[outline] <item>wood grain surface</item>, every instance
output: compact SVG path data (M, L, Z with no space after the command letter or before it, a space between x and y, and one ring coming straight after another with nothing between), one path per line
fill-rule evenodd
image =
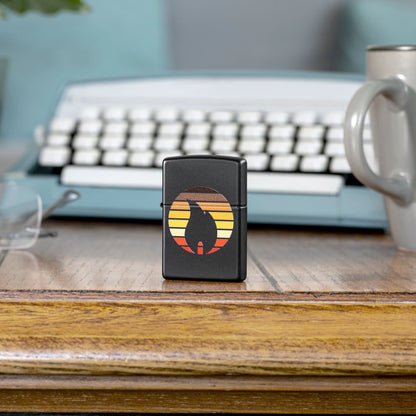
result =
M161 275L161 226L153 223L53 220L45 225L60 232L58 238L41 240L29 251L9 252L0 266L0 411L71 412L151 412L312 413L416 413L416 254L396 251L389 236L378 233L250 228L248 238L248 278L243 284L164 281Z

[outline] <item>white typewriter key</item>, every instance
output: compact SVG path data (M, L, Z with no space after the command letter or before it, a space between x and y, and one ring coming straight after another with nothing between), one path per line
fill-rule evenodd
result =
M190 136L185 138L182 147L186 152L190 152L206 150L208 146L209 140L207 137L194 137Z
M49 127L49 131L55 133L71 133L74 129L76 124L76 120L71 118L63 117L58 117L51 120Z
M179 122L174 122L176 123L165 123L160 125L159 127L158 134L161 136L179 136L183 133L184 127L183 123Z
M116 134L123 135L127 132L128 126L127 122L125 121L114 121L107 123L104 127L104 134Z
M344 173L346 174L351 173L351 170L348 162L346 158L344 157L333 157L330 163L329 171L335 173Z
M206 118L206 114L204 111L198 110L185 110L182 115L182 120L188 123L203 122Z
M322 140L324 136L325 130L324 126L320 125L317 125L313 126L301 127L298 132L298 139L309 140Z
M249 170L262 171L267 169L269 161L269 155L265 154L266 153L263 153L259 154L250 154L244 155L245 160L246 158L247 164L247 169Z
M153 150L146 150L148 151L136 152L131 153L128 159L128 163L130 166L147 167L152 166L155 154Z
M215 153L222 152L227 152L234 151L236 147L237 141L238 140L234 137L232 137L227 138L217 138L212 141L211 146L211 151Z
M300 171L305 172L325 172L328 166L328 158L324 155L317 155L315 156L306 156L302 158L300 165Z
M101 120L85 120L80 123L78 130L79 133L89 134L93 135L97 135L101 132L102 126L103 124Z
M292 125L282 125L280 126L273 126L269 131L269 138L272 139L293 140L295 134L296 128Z
M276 111L274 112L268 112L265 116L265 122L268 124L284 124L288 123L290 119L290 115L288 112L280 111Z
M128 141L127 146L128 149L132 151L137 151L146 150L150 149L151 146L153 141L153 137L151 136L131 136Z
M120 149L116 150L106 151L103 155L102 160L103 165L122 166L126 165L128 154L127 150L123 149Z
M326 147L325 145L324 153L328 156L344 156L345 154L345 148L343 143L341 142L327 142Z
M207 123L203 122L205 123L193 123L188 125L186 129L186 135L189 136L209 136L211 129L211 123Z
M55 133L57 134L52 134L48 135L47 139L47 143L52 146L64 146L68 144L70 140L70 139L69 135L65 134L61 134Z
M71 155L71 150L67 147L62 146L60 147L48 147L43 148L40 153L39 159L39 163L41 166L56 167L61 167L65 165L69 162Z
M97 165L99 162L101 154L99 150L97 149L85 149L83 150L77 150L74 154L72 160L73 163L79 165Z
M267 152L270 154L290 154L294 145L292 141L275 139L274 140L270 140L267 146Z
M240 134L242 138L258 138L265 137L267 126L263 124L254 124L252 125L244 125L241 130Z
M298 141L295 147L294 153L301 155L315 155L320 153L322 149L323 145L322 142L318 141L313 141L307 140L309 141Z
M178 149L180 143L180 139L178 137L170 136L172 137L166 136L161 136L156 138L154 145L155 150L160 151L169 151Z
M155 166L160 167L162 167L163 160L168 157L172 157L181 156L183 153L181 151L177 150L174 151L157 153L155 159Z
M149 122L141 122L135 123L131 126L131 130L130 131L131 135L151 135L155 132L156 128L156 124L151 121L147 121Z
M240 112L237 117L237 121L242 124L255 124L260 122L262 118L262 113L257 111L243 111L245 112Z
M177 120L179 116L179 112L177 109L173 108L164 108L157 110L155 113L155 119L160 122L173 122Z
M98 142L98 138L99 137L90 135L79 134L74 137L72 145L75 149L87 149L96 147Z
M240 141L238 149L241 153L259 153L263 151L265 146L265 139L259 138L256 138L252 139L244 139Z
M304 111L300 112L294 113L292 121L295 125L303 126L310 125L314 125L317 120L317 113L312 111Z
M209 116L209 120L214 123L228 123L234 120L234 113L230 111L213 111Z
M342 126L344 121L345 116L345 112L341 111L332 111L322 114L321 119L322 124L329 126Z
M328 141L335 141L342 142L344 137L343 128L341 127L333 127L328 129L326 137Z
M100 117L101 111L99 107L91 106L93 107L87 107L83 108L81 112L80 117L82 120L93 119L97 119Z
M143 121L147 121L151 119L152 115L152 111L148 108L132 108L128 113L128 118L133 122Z
M107 120L114 121L120 121L124 119L126 115L126 111L125 108L121 107L109 107L103 111L103 118Z
M108 150L119 149L123 147L125 142L125 137L120 135L107 135L102 137L99 144L100 148L104 150Z
M297 155L291 154L289 155L282 155L274 156L271 161L270 168L273 171L296 171L298 166L299 158Z
M219 124L214 127L213 132L213 136L216 137L234 137L237 135L238 129L238 124L234 123L222 123L224 124Z

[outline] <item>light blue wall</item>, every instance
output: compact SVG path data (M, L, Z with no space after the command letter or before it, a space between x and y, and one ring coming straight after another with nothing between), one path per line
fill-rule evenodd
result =
M3 109L1 117L1 140L11 139L16 140L29 139L35 126L46 121L56 99L59 90L66 81L74 80L134 76L141 73L161 72L167 67L166 35L166 26L162 0L85 0L92 10L88 13L78 14L65 12L52 16L47 16L31 13L21 16L9 15L6 20L0 22L0 56L8 56L9 64L3 100Z

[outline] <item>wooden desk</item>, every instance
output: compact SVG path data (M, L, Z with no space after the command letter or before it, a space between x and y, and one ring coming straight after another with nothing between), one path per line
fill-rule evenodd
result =
M59 238L41 240L31 251L9 252L0 268L0 411L111 412L140 412L355 413L416 413L416 254L395 251L390 237L379 234L265 229L249 229L248 279L242 284L165 282L161 275L161 228L159 224L115 223L54 220L46 225L59 231Z

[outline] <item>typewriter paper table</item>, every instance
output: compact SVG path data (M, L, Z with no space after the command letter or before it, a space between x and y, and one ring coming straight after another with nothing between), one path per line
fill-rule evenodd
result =
M53 220L45 225L59 231L58 239L42 239L31 251L9 252L0 267L0 411L73 412L129 412L348 413L416 413L416 254L395 251L390 237L378 234L267 229L249 229L248 279L243 283L193 283L164 281L161 276L161 225Z

